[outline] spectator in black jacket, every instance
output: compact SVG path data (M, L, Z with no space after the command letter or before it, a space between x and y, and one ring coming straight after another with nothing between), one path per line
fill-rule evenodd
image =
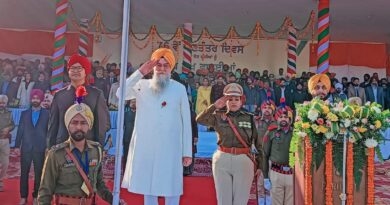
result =
M34 164L34 189L32 194L33 198L33 204L38 204L37 199L45 156L46 144L47 144L46 140L49 118L49 111L41 107L41 103L45 94L39 89L32 89L30 98L32 107L27 110L22 112L18 129L16 139L16 148L20 148L21 152L21 166L20 189L20 193L21 199L19 204L27 204L28 192L28 181L30 168L32 161Z

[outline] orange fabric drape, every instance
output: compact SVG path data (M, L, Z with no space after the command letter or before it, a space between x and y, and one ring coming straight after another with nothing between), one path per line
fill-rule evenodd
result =
M329 48L330 61L330 65L337 66L343 65L364 66L372 68L386 68L389 56L388 57L386 44L376 43L371 43L343 42L331 42ZM317 43L310 45L310 66L314 68L317 64Z
M52 56L54 51L54 31L22 31L16 30L0 29L0 52L15 55L32 54L48 56ZM65 34L66 36L66 48L65 55L69 56L73 54L78 52L79 38L79 33L69 33L69 32ZM88 50L88 57L91 57L93 53L93 41L94 39L92 34L88 34L89 43Z
M387 65L387 69L386 70L387 76L390 76L390 55L388 56Z

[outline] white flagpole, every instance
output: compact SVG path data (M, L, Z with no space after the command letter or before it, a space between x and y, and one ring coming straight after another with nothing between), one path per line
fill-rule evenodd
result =
M119 94L120 92L119 101L118 113L117 128L117 132L115 148L116 148L115 159L114 185L113 196L113 205L118 205L120 200L121 171L122 149L124 118L124 112L125 92L126 88L125 85L127 69L128 55L128 40L129 34L130 12L130 0L124 0L123 9L122 35L121 57L120 80L120 87Z

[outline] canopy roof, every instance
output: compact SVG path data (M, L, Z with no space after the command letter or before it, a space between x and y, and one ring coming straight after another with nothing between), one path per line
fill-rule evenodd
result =
M230 26L235 26L241 35L249 35L258 20L268 30L275 30L281 25L286 15L291 17L296 27L300 28L305 25L312 10L317 11L317 1L313 0L206 0L131 0L131 28L136 33L147 33L151 25L156 25L159 33L174 33L176 28L186 22L192 22L194 26L194 32L199 34L203 27L207 27L212 34L226 34ZM383 42L390 43L390 1L386 0L331 0L331 40L338 41ZM37 30L55 30L55 0L2 0L0 8L0 28L7 28ZM109 30L120 31L121 25L123 0L70 0L72 9L69 19L92 18L97 11L101 11L104 23ZM69 23L69 30L75 30L75 26Z

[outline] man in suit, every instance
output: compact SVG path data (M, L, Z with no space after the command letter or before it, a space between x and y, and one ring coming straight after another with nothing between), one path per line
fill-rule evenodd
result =
M77 88L84 85L88 94L85 98L83 102L91 108L95 118L93 127L87 134L87 139L102 143L104 143L106 131L110 128L110 117L106 101L103 92L95 87L87 85L90 83L85 79L91 72L91 63L87 58L74 53L68 61L67 67L71 84L55 93L51 107L48 133L49 143L49 147L64 142L69 138L69 134L64 122L65 111L75 102L75 93Z
M374 77L372 77L370 81L370 84L366 89L367 100L371 102L375 102L379 104L383 107L385 106L384 95L384 93L383 88L378 85L378 79Z
M280 81L280 85L279 86L275 88L276 105L279 106L280 104L280 100L281 98L285 98L286 105L290 107L291 107L292 103L292 101L293 89L287 84L285 79L281 79Z
M359 78L354 78L351 85L348 89L348 98L355 97L359 97L361 100L364 105L367 99L366 98L366 96L365 89L359 86Z
M223 92L225 85L225 80L223 76L224 75L221 75L217 76L217 84L213 85L211 91L211 103L213 103L221 97L223 96Z
M250 112L254 113L256 110L258 105L260 105L260 101L259 90L257 86L257 85L254 84L254 79L251 77L249 77L246 82L248 82L242 86L246 100L244 106L244 108Z
M32 160L34 163L34 190L32 194L33 198L33 204L37 205L37 198L43 166L45 154L47 132L49 117L49 111L41 107L41 103L44 97L44 93L39 89L33 89L30 96L30 99L32 107L27 110L22 112L17 133L15 147L21 150L21 166L20 189L21 200L19 204L27 204L28 192L28 180Z
M275 77L274 74L270 73L272 74L269 74L269 84L270 88L275 89L276 85L275 81Z
M103 91L103 92L105 99L108 99L110 88L109 80L104 77L104 68L102 66L98 66L96 69L95 74L94 84L93 85Z
M295 103L299 103L299 104L309 100L309 95L307 91L305 90L303 90L303 83L299 82L296 84L296 88L292 96L291 105L292 103L292 109L295 110Z
M11 106L15 103L16 98L19 86L18 85L18 84L12 81L11 80L11 75L8 73L4 73L3 76L3 81L0 86L0 94L5 95L8 97L8 105Z
M364 75L364 79L363 77L364 81L365 82L360 83L360 87L364 88L368 88L366 87L370 86L370 80L371 78L369 74L367 73L365 74Z
M274 89L270 86L270 82L268 81L264 81L263 84L263 88L260 88L259 91L260 100L259 104L259 108L261 108L262 103L268 100L268 91L270 94L269 98L274 102L275 102L275 94ZM260 109L256 110L259 111L260 111Z

